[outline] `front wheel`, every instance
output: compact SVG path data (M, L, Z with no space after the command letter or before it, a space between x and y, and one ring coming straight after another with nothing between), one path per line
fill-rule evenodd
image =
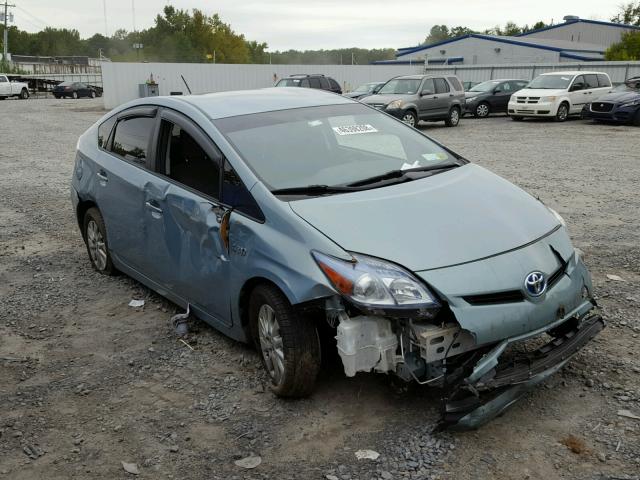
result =
M79 97L77 92L75 90L72 94L72 98L74 99L78 99Z
M259 285L252 292L249 304L249 317L252 336L261 353L262 362L271 380L271 389L276 395L284 397L305 397L312 393L321 363L320 343L317 329L314 320L298 314L285 297L274 285Z
M490 106L487 102L483 102L478 105L477 106L474 113L476 117L483 118L487 117L490 113Z
M20 96L21 99L27 99L29 98L29 94L27 89L22 89Z
M445 125L448 127L454 127L458 125L460 118L460 109L457 107L452 107L446 120L445 121Z
M405 112L404 111L402 118L401 117L402 122L412 127L416 127L418 123L418 119L416 113L410 110Z
M555 117L555 121L559 122L563 122L567 120L569 113L569 107L567 103L562 103L558 108L558 110Z
M92 90L90 93L90 97L92 98L96 98L96 94L95 91Z

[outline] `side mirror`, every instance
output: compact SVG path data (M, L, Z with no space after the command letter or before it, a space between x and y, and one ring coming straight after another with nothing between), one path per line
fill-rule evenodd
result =
M430 90L424 90L421 92L421 96L432 95L434 94L434 92Z

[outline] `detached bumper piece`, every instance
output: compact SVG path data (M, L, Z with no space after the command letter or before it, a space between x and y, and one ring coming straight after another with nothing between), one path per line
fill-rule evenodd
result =
M444 412L437 429L468 430L477 428L499 415L529 390L561 369L573 355L592 339L606 326L601 316L593 314L583 319L572 328L568 329L545 345L532 352L522 354L506 361L501 359L491 370L478 379L474 379L473 374L454 385L447 393L443 401ZM503 351L505 347L499 346L495 348Z

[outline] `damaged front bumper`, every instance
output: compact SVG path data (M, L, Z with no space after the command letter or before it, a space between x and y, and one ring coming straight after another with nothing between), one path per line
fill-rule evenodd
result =
M545 380L563 367L570 359L577 352L592 339L605 327L605 322L600 315L591 313L595 305L588 299L564 318L541 329L502 341L483 356L474 366L470 374L447 384L443 401L443 415L438 429L468 430L478 428L500 414L520 398L530 389ZM509 359L500 358L510 345L533 338L560 327L563 331L554 333L550 342L533 351L517 355Z

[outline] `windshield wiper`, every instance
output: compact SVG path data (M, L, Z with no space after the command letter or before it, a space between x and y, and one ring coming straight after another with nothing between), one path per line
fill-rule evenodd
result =
M272 190L271 193L275 195L313 195L337 193L351 192L359 190L358 188L354 188L347 186L312 185L305 186L301 186L284 188Z
M419 172L435 172L441 170L446 170L460 166L454 163L448 163L448 164L433 166L427 166L407 169L393 170L380 175L370 177L347 184L346 187L359 187L397 178L406 177L406 173Z

